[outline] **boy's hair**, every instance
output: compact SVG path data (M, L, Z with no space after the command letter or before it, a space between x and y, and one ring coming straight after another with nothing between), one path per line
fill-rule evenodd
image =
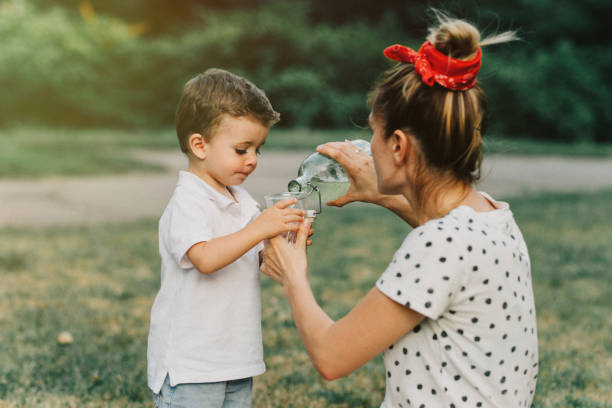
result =
M280 120L280 114L274 110L270 102L263 91L246 79L221 69L211 68L188 81L185 85L177 108L175 117L177 134L181 150L185 153L189 153L188 138L195 133L199 133L203 135L206 141L211 141L215 129L225 114L234 117L251 116L268 128Z

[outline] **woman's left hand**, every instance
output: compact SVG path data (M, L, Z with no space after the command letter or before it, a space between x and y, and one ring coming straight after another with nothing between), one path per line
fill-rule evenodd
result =
M260 267L261 272L274 279L284 287L291 282L302 280L306 278L307 270L306 244L309 236L312 233L310 221L304 219L297 233L296 241L293 245L288 242L286 238L279 236L273 238L265 241L264 260Z

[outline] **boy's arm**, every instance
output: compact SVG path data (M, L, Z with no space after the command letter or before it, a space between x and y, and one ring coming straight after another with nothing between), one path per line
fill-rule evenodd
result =
M191 262L201 273L208 274L212 273L230 264L239 258L264 239L253 226L253 224L249 224L244 228L232 234L206 241L194 244L187 252L187 256Z
M303 211L295 208L287 209L286 207L295 203L295 199L282 201L265 210L251 223L242 229L234 233L207 241L196 243L185 253L191 262L201 273L210 274L230 264L239 258L252 248L265 239L270 238L287 231L297 231L303 218Z

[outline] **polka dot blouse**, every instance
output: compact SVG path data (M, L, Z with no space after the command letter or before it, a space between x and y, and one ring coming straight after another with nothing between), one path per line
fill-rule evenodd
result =
M426 316L424 321L383 353L386 372L386 393L382 407L527 407L531 405L536 384L538 367L537 330L528 251L507 203L496 202L498 210L482 213L465 206L458 207L442 218L432 220L412 231L395 254L393 260L377 282L377 288L393 300Z

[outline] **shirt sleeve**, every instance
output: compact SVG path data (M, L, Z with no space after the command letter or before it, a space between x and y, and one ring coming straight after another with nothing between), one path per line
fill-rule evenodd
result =
M459 285L463 269L460 258L457 254L457 240L449 231L453 229L446 227L437 220L426 224L412 231L406 238L394 255L393 259L376 283L377 288L391 299L416 311L429 318L436 320L447 310Z
M188 199L177 200L172 212L170 220L169 249L170 252L181 268L187 269L193 266L186 253L194 245L200 242L208 241L213 238L213 230L210 222L212 209L208 208L202 203L196 203Z

